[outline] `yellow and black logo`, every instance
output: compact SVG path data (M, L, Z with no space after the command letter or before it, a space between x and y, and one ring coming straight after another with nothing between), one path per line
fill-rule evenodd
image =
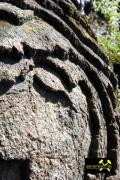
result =
M106 173L111 174L113 173L114 159L110 158L109 159L105 158L100 158L102 159L98 158L89 158L85 159L85 172L88 173Z

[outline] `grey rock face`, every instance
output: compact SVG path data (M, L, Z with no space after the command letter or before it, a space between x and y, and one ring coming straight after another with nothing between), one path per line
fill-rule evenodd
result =
M108 157L115 158L114 174L110 177L104 177L106 179L119 179L119 129L114 115L115 101L114 90L116 86L116 80L113 74L108 68L108 62L107 58L98 45L90 28L74 6L71 1L67 0L1 0L0 5L0 160L0 180L62 180L103 179L103 177L93 175L85 175L84 170L85 158L90 157Z

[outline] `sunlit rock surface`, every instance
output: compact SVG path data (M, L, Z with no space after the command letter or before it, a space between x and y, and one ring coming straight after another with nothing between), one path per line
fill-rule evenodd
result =
M70 0L1 0L0 3L0 160L0 180L67 180L110 179L119 180L119 129L114 115L115 103L114 91L116 86L116 80L113 74L108 68L108 61L106 56L99 47L91 30L87 24ZM88 157L109 157L114 158L115 165L114 168L114 173L112 177L97 177L94 175L85 175L84 171L85 159Z

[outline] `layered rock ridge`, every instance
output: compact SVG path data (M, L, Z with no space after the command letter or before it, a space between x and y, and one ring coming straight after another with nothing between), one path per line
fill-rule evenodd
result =
M114 91L116 87L116 80L113 73L108 67L108 60L106 56L98 45L93 33L87 24L87 22L80 14L74 5L70 0L1 0L0 3L0 131L0 154L1 158L0 163L0 178L4 180L27 180L31 179L38 180L53 180L57 179L72 180L86 180L91 177L84 172L85 158L89 157L98 158L106 157L110 158L114 158L114 172L112 176L108 177L104 175L100 177L96 175L94 179L108 179L113 178L119 180L119 128L114 115L114 110L116 106ZM21 167L25 167L25 173Z

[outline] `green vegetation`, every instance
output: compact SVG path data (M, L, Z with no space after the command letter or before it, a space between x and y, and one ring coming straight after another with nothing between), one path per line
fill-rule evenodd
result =
M118 6L119 0L96 0L94 4L94 8L96 13L100 13L104 18L107 21L108 25L108 31L107 35L103 35L98 37L98 39L99 43L103 46L104 50L108 56L110 63L119 62L120 62L120 37L119 26L118 22L120 18L120 16L118 10L119 7Z
M108 28L107 30L108 32L104 35L102 35L98 36L98 41L102 46L109 59L109 60L111 67L113 63L120 63L120 29L119 25L120 17L120 12L118 12L118 9L120 9L120 7L118 7L119 1L120 0L97 0L94 2L94 6L95 14L100 14L97 16L101 16L103 21L104 18L104 21L108 24ZM117 104L117 109L120 109L120 90L117 86L116 92Z

